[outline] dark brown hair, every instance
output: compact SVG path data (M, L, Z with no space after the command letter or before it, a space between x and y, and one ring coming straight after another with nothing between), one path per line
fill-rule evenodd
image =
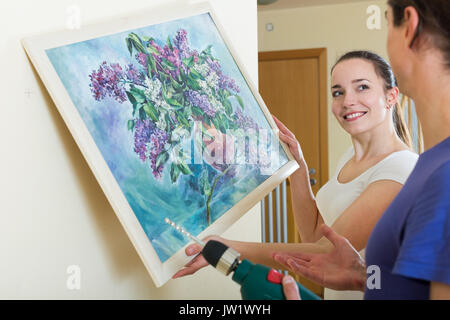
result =
M367 61L371 63L374 67L377 75L383 79L385 92L397 86L397 82L393 73L392 69L387 61L380 56L372 52L368 51L352 51L345 54L339 58L333 67L331 71L332 72L337 64L343 61L353 59L362 59ZM393 120L396 132L399 138L410 148L412 148L411 136L406 124L403 114L402 108L398 103L394 106L393 115Z
M450 0L388 0L388 4L392 9L394 26L399 27L403 22L405 9L410 6L415 8L419 17L419 21L417 29L410 47L412 48L414 44L422 33L424 33L430 36L433 44L437 49L441 50L444 55L445 63L448 69L450 66Z

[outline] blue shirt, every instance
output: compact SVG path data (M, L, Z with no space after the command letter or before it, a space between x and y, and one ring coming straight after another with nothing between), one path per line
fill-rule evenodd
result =
M420 155L419 159L410 176L397 196L377 223L369 239L366 249L366 266L375 265L379 267L380 279L380 289L366 287L364 299L429 299L430 291L430 281L450 284L450 137ZM367 274L373 280L376 274Z

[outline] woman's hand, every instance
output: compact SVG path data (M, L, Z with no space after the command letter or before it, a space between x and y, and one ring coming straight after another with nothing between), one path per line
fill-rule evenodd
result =
M339 235L326 225L322 225L322 234L333 244L334 248L328 253L315 254L305 253L274 253L273 257L275 261L289 268L294 272L311 280L322 286L337 290L357 290L364 291L366 278L366 272L365 263L359 254L351 245L347 239Z
M294 134L279 120L273 115L272 116L280 131L279 134L280 140L287 144L292 154L297 162L301 165L301 162L304 161L303 154L299 143Z
M185 252L187 256L192 256L197 255L179 271L172 277L174 279L185 276L194 274L196 272L200 269L208 265L208 263L201 254L202 246L198 244L192 244L186 247ZM206 242L210 240L214 240L224 242L222 238L218 236L210 236L202 240L206 243Z

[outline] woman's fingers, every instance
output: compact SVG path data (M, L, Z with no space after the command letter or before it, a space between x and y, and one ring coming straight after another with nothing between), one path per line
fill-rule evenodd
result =
M323 286L324 285L323 280L323 276L318 271L314 270L311 268L300 265L295 263L296 262L291 262L290 265L290 269L296 274L306 278L318 284Z
M276 123L279 130L285 134L294 138L295 138L295 135L279 120L273 115L272 116L273 118Z
M200 253L202 249L202 246L198 244L193 244L188 246L187 246L185 250L186 255L191 256Z
M295 263L295 266L299 265L301 266L308 267L309 263L312 260L309 256L301 254L300 256L297 254L276 253L272 255L272 256L274 260L275 261L284 266L294 271L292 268L291 264Z
M207 265L207 263L203 260L201 256L197 256L197 257L193 259L182 269L175 274L172 278L174 279L185 276L194 274L197 271L203 267Z

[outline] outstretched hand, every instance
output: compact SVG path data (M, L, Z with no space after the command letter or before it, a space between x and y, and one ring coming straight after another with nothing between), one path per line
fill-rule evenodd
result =
M351 245L347 239L339 235L326 225L322 225L321 230L324 236L333 244L334 248L329 253L274 253L272 256L275 261L285 266L297 274L309 279L322 286L337 290L357 290L364 291L366 276L366 272L365 263L359 254Z
M185 252L187 256L196 256L189 262L171 278L174 279L185 276L194 274L196 272L200 269L208 265L208 263L201 254L203 247L198 244L192 244L186 247ZM210 240L215 240L220 241L221 238L216 236L211 236L202 240L206 242Z

